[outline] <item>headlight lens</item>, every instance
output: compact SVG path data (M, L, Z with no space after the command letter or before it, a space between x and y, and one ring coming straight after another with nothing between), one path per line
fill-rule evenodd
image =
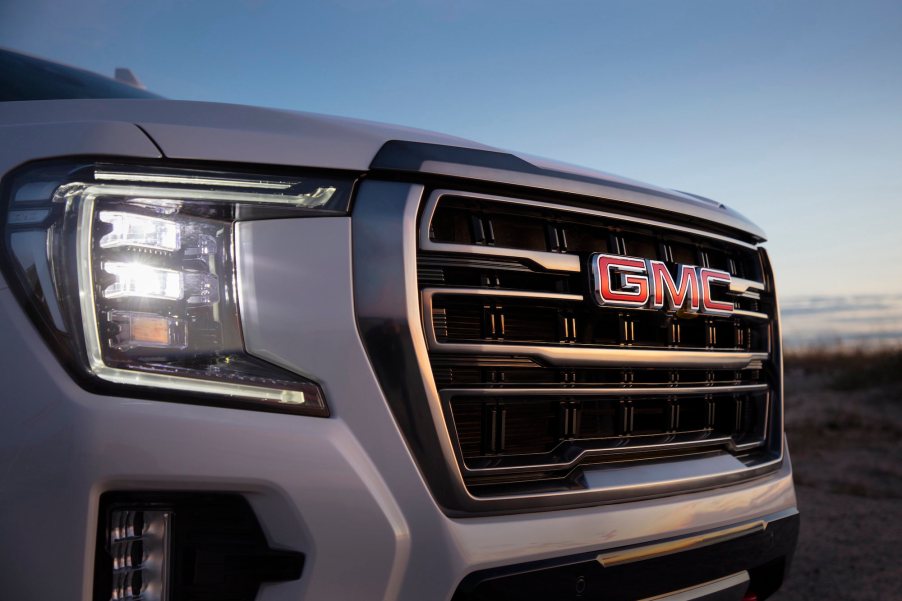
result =
M347 211L351 179L308 177L277 178L192 170L165 170L106 165L53 165L21 170L4 186L8 198L4 235L10 265L5 266L39 325L56 344L69 365L95 381L136 387L133 392L159 397L211 402L315 415L328 415L321 389L311 381L245 353L238 302L234 234L234 224L241 220L343 214Z

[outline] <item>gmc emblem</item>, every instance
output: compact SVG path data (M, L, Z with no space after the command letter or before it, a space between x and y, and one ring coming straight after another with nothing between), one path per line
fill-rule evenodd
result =
M730 287L731 275L727 272L713 269L681 264L676 265L677 276L676 281L662 261L596 253L590 257L593 296L598 305L614 307L663 309L667 311L689 313L700 313L725 316L732 315L734 308L734 303L716 300L712 297L711 286L716 285Z

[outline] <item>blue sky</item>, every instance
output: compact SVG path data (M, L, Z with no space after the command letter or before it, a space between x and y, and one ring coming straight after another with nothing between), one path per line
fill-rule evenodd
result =
M555 158L715 198L740 210L765 228L783 295L902 292L902 2L761 0L559 1L400 0L308 2L290 1L91 0L71 2L0 0L0 44L112 75L116 66L129 66L149 88L167 97L244 103L360 117L442 131L494 145Z

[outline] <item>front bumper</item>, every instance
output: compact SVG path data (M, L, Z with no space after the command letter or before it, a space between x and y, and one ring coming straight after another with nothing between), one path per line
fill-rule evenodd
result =
M77 386L55 359L5 285L0 283L0 357L4 370L0 423L0 559L0 588L8 598L91 599L99 496L108 490L215 491L240 493L252 504L271 546L304 552L307 560L301 580L263 586L258 598L264 601L296 599L450 599L469 575L511 566L564 559L699 533L780 514L796 507L788 454L779 471L741 484L679 496L568 510L452 519L435 503L386 403L356 330L352 289L350 218L299 220L291 252L329 257L331 270L315 270L305 261L295 261L289 284L263 306L247 307L246 333L258 354L320 380L334 417L322 419L96 395ZM253 320L254 311L292 315L290 329L279 338L264 330L271 321Z
M652 543L483 571L471 574L463 581L454 597L454 601L488 601L492 599L604 599L608 601L626 601L639 599L680 600L737 600L750 591L763 600L778 589L790 562L798 535L799 517L795 509L734 526Z

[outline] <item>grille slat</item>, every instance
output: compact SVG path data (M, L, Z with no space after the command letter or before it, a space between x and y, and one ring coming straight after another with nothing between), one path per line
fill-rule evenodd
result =
M560 478L575 466L617 461L646 461L677 454L710 452L713 447L736 454L764 447L774 381L771 357L775 300L760 255L753 245L715 233L545 202L508 199L465 193L445 193L425 212L419 235L418 274L426 338L433 374L469 486ZM717 301L733 303L735 311L729 316L670 313L661 310L602 307L594 303L588 258L599 251L662 261L673 271L678 263L728 271L733 281L721 289Z

